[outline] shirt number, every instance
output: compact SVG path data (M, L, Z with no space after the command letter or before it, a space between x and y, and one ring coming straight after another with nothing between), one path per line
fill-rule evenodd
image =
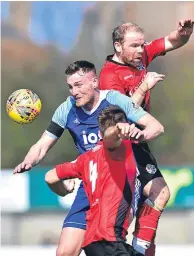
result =
M92 184L92 194L95 190L96 186L96 180L98 176L97 169L97 163L93 163L93 161L90 161L89 165L90 175L90 181Z

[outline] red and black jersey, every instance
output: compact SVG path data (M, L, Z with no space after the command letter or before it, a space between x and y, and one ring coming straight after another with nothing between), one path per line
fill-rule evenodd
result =
M125 140L122 144L119 151L122 156L122 161L116 161L111 158L111 152L107 151L103 145L103 143L99 143L94 149L78 157L77 160L71 163L66 163L56 166L57 175L61 179L65 179L75 177L82 179L84 184L84 187L90 203L90 209L87 213L86 220L87 218L87 225L85 239L83 246L84 247L93 242L102 240L113 241L124 241L127 234L127 230L129 225L129 215L135 187L136 171L136 166L130 140Z
M146 69L153 59L160 55L165 55L165 49L164 38L160 38L153 41L149 43L145 44L144 49L143 58L141 64L137 68L127 65L116 62L112 60L113 55L108 56L106 61L101 71L100 76L100 89L104 90L111 89L117 90L126 95L131 96L134 92L139 86L144 78L146 74ZM149 112L150 108L150 91L148 91L145 98L144 102L142 103L142 107Z

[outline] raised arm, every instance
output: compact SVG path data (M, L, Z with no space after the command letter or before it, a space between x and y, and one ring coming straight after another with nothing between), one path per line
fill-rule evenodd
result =
M127 116L128 120L132 122L132 123L136 123L140 125L144 128L143 133L144 139L147 140L152 140L154 139L164 132L164 129L162 125L152 116L142 109L139 105L134 103L131 98L120 93L115 91L110 91L107 95L107 99L111 104L116 105L123 109Z
M122 142L122 139L142 140L144 140L144 138L141 130L136 127L135 128L135 124L123 123L117 123L116 125L108 128L107 129L104 134L103 139L104 145L107 149L111 150L116 148L120 146Z
M182 46L188 42L190 37L193 32L193 28L194 20L190 19L186 19L188 20L180 20L178 26L177 30L176 30L172 32L167 36L165 38L165 50L166 52L174 50Z
M14 170L14 174L23 172L28 171L34 166L38 164L44 157L49 150L49 149L53 147L56 142L66 128L66 123L67 117L72 105L69 96L66 101L59 106L56 110L53 116L49 126L37 143L32 146L23 161L23 162L18 165Z
M34 166L38 164L44 157L51 147L53 147L57 140L57 138L53 138L46 134L46 132L44 132L40 139L39 139L37 143L32 146L27 154L24 159L23 162L16 166L13 172L14 174L23 172L28 171Z
M143 81L140 85L139 87L134 93L131 97L131 98L135 104L141 105L145 97L146 93L154 87L157 83L158 82L163 81L165 75L156 73L157 72L148 72L145 77Z

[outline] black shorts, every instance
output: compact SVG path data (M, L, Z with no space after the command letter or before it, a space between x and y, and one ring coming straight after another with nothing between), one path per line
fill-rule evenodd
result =
M98 242L94 242L83 248L85 252L86 256L143 256L143 254L139 253L136 251L129 245L123 242L112 242L104 241L100 241Z
M138 144L132 143L132 146L138 169L139 173L138 178L140 180L142 189L144 188L147 183L155 178L162 177L163 177L157 165L157 163L147 144L148 143L140 143Z

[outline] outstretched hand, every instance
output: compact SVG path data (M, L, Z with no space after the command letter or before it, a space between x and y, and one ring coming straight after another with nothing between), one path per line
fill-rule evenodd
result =
M143 81L139 87L144 93L145 93L153 88L157 83L158 82L163 81L163 80L165 76L164 74L160 74L155 72L148 72L145 77Z
M22 173L28 171L33 167L32 164L24 160L24 161L17 166L15 168L13 172L13 174Z
M177 29L180 35L183 36L190 36L193 32L193 30L194 20L190 19L186 19L188 20L181 20L180 19L179 24Z

